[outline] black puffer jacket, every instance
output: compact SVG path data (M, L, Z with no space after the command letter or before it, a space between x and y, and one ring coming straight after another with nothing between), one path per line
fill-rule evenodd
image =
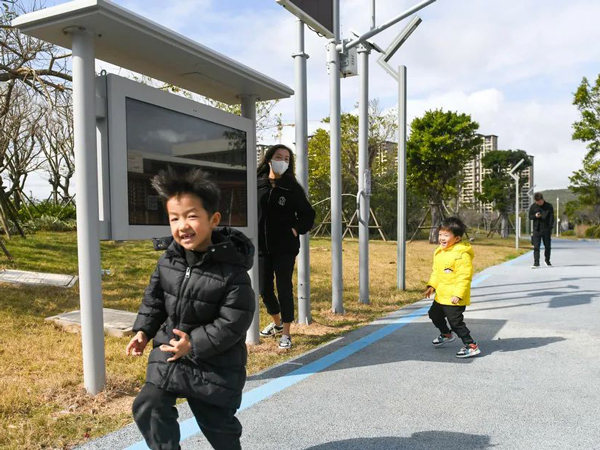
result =
M293 235L292 227L301 235L309 232L314 223L315 212L307 198L305 191L296 180L293 175L285 175L275 181L274 187L267 177L260 177L257 182L258 192L258 220L259 254L286 254L297 255L300 247L299 237Z
M255 298L247 272L253 264L254 247L250 240L240 232L230 228L224 227L213 230L212 244L198 263L188 268L184 249L174 241L160 258L147 288L133 328L134 332L143 331L154 343L149 357L146 380L162 389L187 397L197 398L214 405L233 408L239 407L246 374L247 351L245 341L245 335L252 321L255 308ZM167 362L173 353L161 351L158 347L176 337L173 333L174 327L189 334L192 346L191 353L174 362Z

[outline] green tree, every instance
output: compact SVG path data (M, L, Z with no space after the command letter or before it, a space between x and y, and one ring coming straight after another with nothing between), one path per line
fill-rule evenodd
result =
M574 172L570 179L570 184L569 189L573 192L578 195L578 203L584 210L586 206L591 209L591 214L588 216L590 220L596 223L600 223L600 158L595 158L588 155L583 162L583 168Z
M517 173L520 178L521 187L525 178L523 172L526 169L531 166L531 161L525 151L521 150L497 150L486 153L482 159L482 166L489 171L482 182L482 192L477 195L478 199L487 203L493 203L495 209L499 214L501 229L500 235L507 238L509 233L508 220L508 215L511 210L514 211L515 195L514 179L509 174L510 169L522 159L525 161L520 165Z
M407 183L414 192L419 192L425 200L429 202L432 214L431 230L429 239L431 243L438 243L438 230L441 219L441 208L442 202L456 195L457 187L462 176L461 171L464 165L476 155L478 147L481 143L481 138L477 135L478 123L472 120L470 115L440 110L426 111L423 117L414 119L411 125L410 137L407 143Z
M582 81L574 95L573 103L579 111L581 116L580 120L573 123L574 132L571 139L587 142L588 153L586 158L592 159L600 155L600 76L599 74L593 87L591 86L587 78L583 77Z
M395 138L397 129L395 112L384 113L380 108L378 103L375 99L369 106L369 138L368 143L369 165L372 169L372 191L371 206L377 217L383 216L387 218L396 207L396 170L395 155L398 147L391 140ZM309 193L314 204L330 197L330 132L322 128L316 131L308 142L309 176ZM356 195L358 188L358 116L345 112L341 117L341 149L342 193ZM344 213L349 221L356 208L355 198L345 196L343 203ZM330 201L324 201L316 206L317 222L322 221L330 205ZM389 220L385 220L385 226L380 218L380 223L387 235L393 228ZM325 118L322 123L330 123L329 118Z
M574 131L572 136L573 140L579 140L587 143L588 152L583 161L583 168L573 173L570 179L571 183L569 187L573 192L579 195L578 201L581 208L591 208L590 220L597 222L600 221L600 75L598 75L595 84L591 85L585 76L574 95L573 103L580 112L580 120L573 124ZM576 205L571 205L572 210Z

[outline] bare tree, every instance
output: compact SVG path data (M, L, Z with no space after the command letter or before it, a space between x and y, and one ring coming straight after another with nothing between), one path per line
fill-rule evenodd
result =
M37 161L36 152L40 152L39 139L39 127L42 115L40 111L51 108L57 93L70 91L72 78L65 63L70 54L52 44L26 36L11 26L11 21L19 15L39 9L43 6L38 0L27 2L23 0L0 0L0 174L11 180L11 187L7 191L0 181L0 224L8 235L11 220L19 230L18 219L15 208L9 197L16 198L18 204L23 186L28 174L35 169ZM29 100L23 101L26 96Z
M47 173L49 182L52 188L52 196L54 204L71 200L70 185L75 169L74 157L73 124L71 97L62 94L62 100L49 110L45 116L45 124L42 131L43 138L41 149L44 155L43 169Z
M40 158L41 150L40 146L42 123L44 111L30 96L27 91L17 88L18 95L13 99L13 103L9 111L2 119L5 129L9 133L6 147L4 151L4 172L11 185L5 192L8 197L12 199L16 209L20 208L24 186L29 174L39 169L42 162Z

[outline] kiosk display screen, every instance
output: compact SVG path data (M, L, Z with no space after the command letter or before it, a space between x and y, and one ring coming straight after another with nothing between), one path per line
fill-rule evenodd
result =
M126 98L127 164L129 225L169 225L168 218L164 204L150 184L152 177L170 165L179 172L199 167L210 174L221 190L221 199L219 210L222 216L221 224L234 227L248 227L247 200L247 132L130 98Z

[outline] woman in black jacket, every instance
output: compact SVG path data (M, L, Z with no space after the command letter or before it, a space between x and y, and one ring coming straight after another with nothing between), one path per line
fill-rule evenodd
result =
M279 144L271 147L267 150L258 168L258 217L260 280L260 293L273 322L266 326L260 333L264 337L280 334L279 348L287 349L291 347L290 325L294 320L294 306L292 277L296 257L300 246L299 235L309 232L314 222L315 212L308 200L305 192L296 180L294 172L294 155L288 147ZM277 296L274 287L274 277L277 285Z

